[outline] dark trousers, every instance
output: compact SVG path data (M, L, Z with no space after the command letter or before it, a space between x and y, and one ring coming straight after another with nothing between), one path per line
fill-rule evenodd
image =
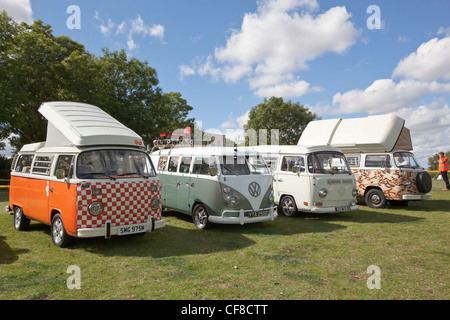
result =
M450 186L448 176L448 172L446 171L442 171L440 172L442 177L442 178L444 181L446 185L446 188L450 190Z

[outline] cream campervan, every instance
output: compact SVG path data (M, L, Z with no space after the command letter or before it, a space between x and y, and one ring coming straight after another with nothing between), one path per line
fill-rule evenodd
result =
M102 237L109 238L114 235L123 235L148 232L164 227L166 223L161 218L160 183L149 156L144 148L142 139L134 132L97 107L89 104L66 102L48 102L42 104L38 111L48 120L47 141L25 145L18 153L12 163L8 210L14 211L14 226L16 230L26 230L33 219L51 226L51 235L54 244L61 247L69 244L73 238Z
M274 198L279 210L286 216L293 216L300 212L325 213L347 212L357 210L356 199L356 190L355 179L348 166L344 155L336 148L328 146L289 146L285 145L279 146L274 145L262 146L245 147L246 149L259 152L264 158L271 170L273 177Z
M152 152L151 157L157 168L157 173L161 181L162 203L163 207L186 213L191 214L196 227L203 229L210 227L211 223L228 224L244 224L265 221L272 221L278 216L273 202L272 177L263 159L257 152L245 153L226 147L175 147L170 149L165 149Z
M358 196L363 198L369 207L382 208L388 205L389 201L405 201L430 199L431 183L431 176L417 162L412 152L412 144L409 129L404 126L405 120L395 115L379 115L362 118L346 119L334 119L313 121L309 123L299 140L298 145L321 143L337 147L344 153L357 181Z

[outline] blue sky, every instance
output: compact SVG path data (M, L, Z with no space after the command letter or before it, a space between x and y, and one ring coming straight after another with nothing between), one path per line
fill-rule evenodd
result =
M426 158L440 151L450 151L450 112L448 104L450 95L450 2L446 0L421 1L411 0L349 0L226 0L107 1L57 0L0 0L0 10L5 9L16 20L29 22L39 19L52 26L55 36L64 34L85 45L88 51L100 55L103 47L112 50L126 49L128 56L147 61L158 73L159 85L164 92L179 92L194 109L189 115L202 123L203 129L213 129L226 133L227 129L239 134L249 109L264 101L264 97L278 96L303 104L324 119L360 117L375 114L393 113L404 118L411 131L414 151L423 166L427 165ZM70 29L68 22L75 12L68 9L72 4L79 8L79 25L80 29ZM374 4L376 11L368 10Z

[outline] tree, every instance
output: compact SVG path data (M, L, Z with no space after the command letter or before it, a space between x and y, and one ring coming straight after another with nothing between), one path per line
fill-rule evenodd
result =
M147 61L143 61L133 58L128 58L124 50L112 52L103 48L103 55L98 57L90 53L80 44L65 36L55 37L49 25L44 25L39 19L31 25L25 23L17 24L3 11L0 16L0 139L9 139L12 146L19 149L23 144L42 141L46 139L46 121L38 112L39 105L47 101L69 101L89 103L99 107L143 137L145 143L149 144L158 136L160 131L172 131L194 121L186 118L191 108L179 93L163 93L159 86L156 70L148 65Z
M428 170L433 170L431 171L438 170L439 157L438 152L431 157L428 158ZM444 153L445 157L450 158L450 151L448 151Z
M249 120L244 126L244 128L247 132L251 129L255 130L258 135L261 129L267 129L267 143L271 145L271 134L268 129L279 129L279 144L296 144L302 132L310 121L319 119L316 114L309 111L310 110L297 102L288 101L284 103L283 98L273 97L269 99L264 99L264 102L252 108L249 113ZM265 141L259 142L258 140L257 144L265 144Z

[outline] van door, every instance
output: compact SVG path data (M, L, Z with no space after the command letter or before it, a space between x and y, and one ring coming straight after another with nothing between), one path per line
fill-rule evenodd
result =
M305 170L305 160L303 156L281 156L281 163L279 164L278 169L274 175L275 179L274 187L276 198L282 200L279 198L283 195L289 195L293 197L299 210L304 206L302 202L307 202L309 205L310 193L310 184L309 177Z
M177 182L177 208L181 210L189 212L191 211L190 202L190 187L191 189L190 180L190 168L192 160L192 157L181 157L181 161L180 163L178 172L179 174Z
M29 187L29 211L28 216L33 219L37 220L46 224L50 224L50 216L48 204L48 199L50 191L49 179L53 158L53 156L36 156L32 166Z
M57 160L53 178L49 183L49 194L48 198L49 214L54 210L58 211L62 216L64 227L69 234L76 235L77 196L75 183L74 185L69 182L73 175L74 155L60 155ZM58 170L64 170L64 177L60 179L56 179L55 175Z
M177 174L178 165L180 157L178 156L170 156L168 163L167 171L165 174L164 185L165 183L165 205L170 208L177 209L177 190L181 184L178 172Z

